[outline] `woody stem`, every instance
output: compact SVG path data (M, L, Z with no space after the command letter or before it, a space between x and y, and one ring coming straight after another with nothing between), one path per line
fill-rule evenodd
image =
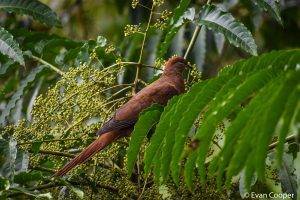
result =
M200 26L196 26L196 27L195 29L192 37L188 47L185 53L184 58L185 59L186 59L194 46L194 45L199 34L201 26L200 28Z
M59 69L53 65L46 61L41 58L37 57L33 55L31 57L35 60L43 64L48 67L62 76L64 75L64 72Z
M201 27L199 24L195 29L192 37L188 47L185 53L184 58L186 59L191 51L195 43L201 29ZM206 2L207 5L211 3L211 0L207 0L207 4Z
M142 57L144 50L146 40L148 32L152 18L153 14L154 5L153 3L150 11L150 14L147 25L145 31L142 43L142 45L140 53L138 62L136 71L136 75L134 81L134 87L132 88L132 92L133 94L137 92L137 85L141 71L142 61Z

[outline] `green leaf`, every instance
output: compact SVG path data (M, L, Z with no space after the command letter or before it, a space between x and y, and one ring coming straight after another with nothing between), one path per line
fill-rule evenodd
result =
M181 104L184 108L184 112L180 114L181 116L176 133L175 138L175 142L174 146L172 150L172 159L171 164L172 178L177 185L179 182L180 166L180 162L185 143L188 133L194 122L198 118L199 114L205 107L214 97L215 95L229 79L229 77L223 76L216 79L212 79L207 82L203 87L201 91L197 93L191 93L194 98L189 98L185 100L190 103Z
M247 164L248 162L252 166L247 165L245 175L246 175L245 179L246 187L250 186L251 176L249 177L250 170L252 171L254 170L250 160L249 145L254 145L255 149L255 143L251 144L255 138L252 134L257 131L257 127L260 122L260 117L266 107L268 107L268 104L261 104L261 102L267 102L272 96L278 85L281 83L282 78L281 76L270 82L264 87L261 89L257 96L253 98L246 108L241 111L231 125L225 132L226 136L225 140L225 144L221 153L222 158L219 166L218 177L217 181L220 186L223 173L229 162L230 162L227 172L227 185L229 185L232 176L239 173L248 158ZM254 157L255 153L251 152L251 156Z
M245 171L242 171L239 182L239 192L241 197L243 198L247 197L246 195L250 193L248 192L250 192L246 186L245 181L246 178ZM257 180L257 176L253 176L252 178L251 185L252 186L255 184Z
M219 32L223 34L228 40L231 44L244 50L252 55L257 55L257 47L253 38L249 30L241 23L236 20L230 13L222 11L217 7L213 5L205 5L200 13L199 22L198 20L199 25L204 25L215 32Z
M179 100L176 106L175 106L169 111L173 114L172 115L170 119L166 118L165 120L170 120L168 126L165 126L163 131L165 131L165 137L163 141L161 158L160 156L156 161L157 162L162 162L160 172L161 170L161 174L163 181L167 178L172 158L172 151L175 141L176 131L179 125L180 119L181 121L182 113L186 110L186 106L189 105L190 101L193 97L193 96L201 91L206 82L201 82L199 83L194 85L187 94L183 95L182 96ZM163 125L163 120L160 120Z
M28 153L20 149L17 152L17 154L15 162L15 172L17 173L27 171L29 163L29 157Z
M50 192L46 193L40 193L36 191L31 191L23 187L13 187L12 189L27 195L33 197L37 198L38 199L53 199L53 198Z
M150 170L153 159L157 152L165 136L165 132L166 128L169 124L169 121L167 120L162 120L164 119L168 119L172 116L172 112L169 111L175 106L178 101L180 96L175 96L169 101L166 107L165 107L160 119L160 121L156 127L156 131L155 132L151 138L150 143L147 147L145 151L144 158L144 170L146 174L148 174Z
M300 90L300 88L295 88L295 89L289 98L286 105L284 113L279 123L281 124L278 141L277 150L277 159L279 167L282 163L281 162L282 160L284 147L285 139L288 134L289 128L290 128L293 117L296 112L297 104L299 104Z
M155 178L160 184L167 179L171 166L172 177L178 185L181 165L185 160L184 177L187 185L192 191L196 166L202 180L205 179L206 163L211 162L209 169L210 175L217 175L217 183L220 187L226 174L226 184L230 183L233 176L244 170L243 187L249 190L252 178L256 172L261 179L264 172L266 154L273 135L278 131L280 143L284 143L286 132L297 133L300 115L298 103L299 95L299 76L300 50L296 49L268 53L260 56L240 61L223 69L217 77L194 85L187 93L180 96L173 104L168 105L162 115L145 153L145 165L146 173L149 173L150 167L154 165ZM230 124L225 127L225 142L220 144L221 151L207 157L218 125L225 120ZM198 125L193 123L201 115L198 129L192 141L188 137L191 128ZM292 115L287 119L288 113ZM187 147L186 143L191 143Z
M30 83L34 81L36 76L44 69L44 66L40 66L38 67L33 69L30 73L25 79L21 81L19 88L17 90L11 98L7 105L5 109L2 113L0 117L0 124L5 124L6 117L8 117L10 113L11 110L15 107L16 103L23 95L26 88Z
M18 86L19 78L15 75L13 76L12 76L4 83L3 84L1 87L0 92L0 99L2 100L6 100L9 98L6 95L13 92L14 91L15 91Z
M12 35L7 31L4 28L0 27L0 52L5 55L22 65L24 66L25 64L21 49L20 48L18 43L14 40Z
M170 21L170 25L174 25L175 24L179 21L180 21L180 19L188 7L190 3L190 0L181 0L178 6L175 8L173 17L172 17Z
M17 154L17 146L16 148L17 142L13 139L9 139L9 141L3 140L5 139L0 139L0 176L8 178L10 178L11 174L12 176L14 172L14 167L15 161Z
M10 183L8 179L4 178L3 179L0 175L0 198L1 196L1 192L9 189L10 187Z
M24 14L32 16L35 19L50 26L61 26L60 22L57 17L56 13L51 10L48 6L36 0L0 0L0 10L4 10L9 12L13 12L19 14Z
M279 5L280 7L280 1L278 0L254 0L254 2L258 4L262 9L268 12L282 25L282 20L280 16L280 10Z
M31 146L31 150L33 154L37 154L38 153L40 149L42 144L44 143L40 141L36 141L34 142L33 142Z
M196 138L200 141L198 152L198 158L197 162L198 166L198 170L203 182L205 179L205 166L204 166L206 155L207 153L216 128L217 124L231 113L235 107L239 105L243 101L253 93L257 91L270 81L273 77L273 74L267 70L263 70L258 73L251 76L234 91L226 95L227 99L219 104L203 122L201 126L198 130L196 134Z
M188 7L190 3L190 0L181 0L178 6L174 11L174 14L170 21L168 27L165 29L168 31L165 37L163 42L158 46L158 51L157 58L163 58L163 57L167 51L170 44L173 38L176 34L180 28L183 24L185 19L193 20L194 18L195 13L195 9L193 8L186 10Z
M14 62L10 60L6 62L2 65L1 63L0 66L1 64L0 69L0 75L1 75L5 74L8 69Z
M279 71L291 69L294 70L297 66L299 62L300 56L300 52L297 48L293 50L273 51L274 52L267 53L262 55L258 57L253 57L246 60L242 60L237 62L232 66L225 67L221 70L220 75L226 75L233 76L253 74L254 73L264 69L271 68L271 67L275 70L279 70Z
M195 169L195 165L197 158L197 153L198 152L194 151L188 156L188 158L185 164L184 170L184 174L185 182L187 186L190 190L193 190L194 186L193 182L195 178L195 172L194 174Z
M153 160L155 161L154 163L153 161L154 168L153 170L154 180L156 184L160 184L162 181L160 174L161 164L161 162L156 162L158 161L159 161L162 155L162 153L161 149L157 149L159 150L157 151L155 156Z
M22 185L27 185L31 186L33 182L37 182L41 180L42 178L42 174L41 172L37 172L33 171L31 172L21 172L15 175L14 178L14 182Z
M132 174L132 171L139 151L143 141L149 131L153 126L158 121L161 114L161 111L156 107L158 106L153 106L148 109L140 115L138 120L133 130L127 153L127 174L130 175Z
M267 154L268 146L271 140L275 130L277 124L283 112L289 96L299 82L300 73L298 72L291 71L286 74L286 80L278 90L276 95L274 95L273 99L270 99L271 104L270 105L265 112L265 114L262 119L263 125L260 130L261 134L259 135L258 140L256 151L256 170L258 174L258 177L263 178L265 170L265 159Z

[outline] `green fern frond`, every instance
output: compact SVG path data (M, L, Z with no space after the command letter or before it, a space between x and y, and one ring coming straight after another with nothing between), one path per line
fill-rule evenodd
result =
M283 114L280 123L281 126L279 132L278 138L277 153L277 158L278 164L279 166L283 163L281 162L282 160L283 152L285 139L288 134L288 132L292 122L292 120L297 110L297 104L299 104L300 92L300 88L295 88L293 92L290 96L287 102L284 113Z
M1 75L5 74L8 69L14 62L10 60L8 61L3 64L1 62L0 67L0 75Z
M12 35L7 31L4 28L0 27L0 52L5 55L22 65L24 66L25 64L22 52L20 48L18 43L14 40Z
M60 22L57 17L56 13L51 10L48 6L36 0L0 0L0 10L4 10L10 12L14 12L20 14L24 14L32 16L35 19L50 26L60 26Z
M280 16L280 10L279 5L280 7L280 2L276 0L254 0L254 2L255 2L264 10L270 13L272 16L273 17L282 25L282 20Z
M149 173L151 166L154 165L154 173L159 183L167 180L170 170L174 182L178 184L182 165L185 160L184 171L185 182L192 191L196 167L201 180L205 181L207 164L209 164L209 174L216 177L219 188L226 179L226 185L230 185L232 177L244 170L244 182L246 189L250 189L253 174L258 173L260 178L264 179L265 160L269 145L275 133L279 134L279 142L278 153L280 157L287 133L291 130L298 131L293 129L299 121L298 105L299 97L299 76L300 50L287 50L268 53L260 56L240 61L222 70L215 78L195 84L186 94L173 98L163 112L155 132L145 153L145 172ZM230 124L224 129L225 143L220 145L221 150L208 159L208 153L211 149L211 144L219 123L228 119ZM194 136L188 137L189 132L201 114L200 125ZM184 145L189 142L189 146ZM156 162L152 161L154 157Z
M9 115L11 111L15 106L17 101L22 97L26 88L31 82L35 80L35 78L44 68L44 66L40 66L38 67L33 69L27 77L23 80L21 82L19 87L10 100L6 106L5 110L2 113L0 117L0 124L5 124L5 121L6 119Z
M236 143L230 143L235 146L234 152L233 150L232 155L232 159L226 162L230 162L227 170L226 179L226 183L228 187L232 177L237 174L242 169L247 161L249 166L244 174L249 174L249 170L253 171L253 167L249 167L252 162L250 155L253 155L252 149L255 148L257 139L258 136L253 137L253 133L258 133L258 128L261 122L260 116L265 112L265 110L268 106L268 99L272 97L274 91L276 91L276 85L281 83L282 79L280 76L277 80L273 80L275 81L270 82L270 86L267 85L264 87L269 89L267 90L263 88L259 94L256 98L252 100L248 108L253 110L249 113L251 114L245 123L243 128L239 130L235 130L234 134L240 133L236 139ZM250 185L248 181L249 180L248 176L246 175L246 186ZM260 102L266 102L262 106ZM226 147L233 148L228 146ZM238 123L239 121L235 122Z
M263 70L249 77L246 81L236 88L236 90L226 95L227 99L223 102L219 102L219 104L203 122L201 127L198 130L196 134L196 139L198 139L201 144L198 151L198 158L197 162L199 171L202 181L206 180L205 179L205 166L204 166L206 155L210 145L213 136L216 129L217 124L231 113L235 107L242 103L242 102L252 94L257 91L261 88L272 79L273 75L269 70Z
M253 98L251 102L240 112L225 132L226 137L225 138L225 143L220 154L215 158L219 164L217 169L218 169L217 176L218 174L217 181L219 188L222 182L223 174L235 151L237 151L237 143L239 139L243 137L244 133L247 129L246 125L250 119L254 119L255 115L255 109L263 102L267 100L272 93L276 86L277 81L268 83L265 87L261 89L257 96ZM239 158L244 159L244 156ZM230 176L227 176L229 180Z
M132 133L132 134L127 153L127 171L128 175L131 175L137 156L143 141L149 131L152 127L159 119L161 112L161 107L159 107L155 105L146 110L140 115L139 119L136 124Z
M257 55L257 47L253 38L249 30L241 23L236 20L230 13L222 11L221 9L213 5L205 5L200 13L199 22L198 20L199 25L204 25L213 30L222 33L228 40L232 44L237 47L241 48L247 52L253 55Z
M297 72L293 71L289 71L286 75L285 80L281 86L270 101L272 102L269 107L265 110L265 114L262 119L262 123L263 125L259 131L260 135L259 134L257 145L255 156L256 156L256 170L259 177L264 178L265 166L265 160L269 144L271 140L277 124L279 119L283 112L287 101L291 93L297 85L300 75L299 71Z
M259 56L259 60L257 57L252 57L246 60L242 60L235 63L234 66L230 66L224 67L221 71L219 75L227 75L236 76L244 74L254 73L260 70L261 70L272 67L273 68L279 70L295 69L295 68L299 62L299 53L298 55L299 50L295 49L297 50L291 50L275 51L265 54Z
M153 168L154 180L156 183L157 184L161 184L162 182L161 176L160 175L160 171L162 162L159 162L160 159L162 155L162 151L161 149L157 149L159 150L157 151L155 156L153 160L155 161L159 161L157 162L153 162L153 166L154 166Z
M156 155L157 151L160 147L163 140L165 136L165 131L167 126L168 128L169 124L169 120L165 120L170 118L172 114L170 111L175 106L178 101L180 96L177 96L171 99L168 104L165 108L160 118L160 121L156 127L156 131L155 132L151 138L149 146L146 148L144 158L144 170L146 174L148 174L150 170L154 156Z
M185 141L187 137L188 133L194 122L199 115L199 114L209 102L213 99L215 95L221 88L229 79L229 77L222 76L224 77L209 80L205 85L201 91L197 93L192 93L195 97L192 99L186 99L186 101L191 103L185 104L181 104L185 109L181 116L182 116L177 128L175 138L175 143L172 151L172 155L171 168L173 180L177 184L179 183L180 163L181 158L184 147Z
M163 164L161 164L161 174L163 181L167 178L169 171L170 165L172 158L172 151L175 141L174 133L175 133L181 118L182 114L185 110L187 108L182 105L187 105L190 103L190 99L193 98L193 95L199 93L202 89L205 84L204 82L200 82L192 87L190 91L186 94L181 97L177 104L172 110L172 114L169 125L166 129L165 128L166 134L162 147L162 155L159 160L159 162L163 162Z
M197 153L198 152L194 151L189 155L184 167L184 174L185 182L187 186L190 190L193 190L194 187L193 182L195 178L195 165L197 158Z

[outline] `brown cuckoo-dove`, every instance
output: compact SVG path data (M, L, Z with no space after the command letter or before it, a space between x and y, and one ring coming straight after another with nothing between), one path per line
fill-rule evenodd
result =
M104 124L100 130L96 133L100 136L86 148L78 155L68 163L55 174L57 176L62 176L64 175L76 166L86 161L95 154L104 148L115 140L122 137L130 135L141 111L155 103L159 104L164 105L174 96L184 92L185 88L184 84L183 73L184 69L187 67L187 63L185 59L181 57L172 57L166 62L163 73L160 78L143 89L136 94L126 103L117 110L112 118Z

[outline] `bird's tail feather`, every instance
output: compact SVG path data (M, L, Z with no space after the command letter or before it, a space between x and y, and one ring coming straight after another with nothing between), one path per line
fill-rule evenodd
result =
M112 131L102 135L99 137L86 148L78 155L74 158L62 168L54 174L56 175L54 176L62 176L69 172L72 169L78 165L85 162L86 161L91 157L111 143L121 135L116 131Z

